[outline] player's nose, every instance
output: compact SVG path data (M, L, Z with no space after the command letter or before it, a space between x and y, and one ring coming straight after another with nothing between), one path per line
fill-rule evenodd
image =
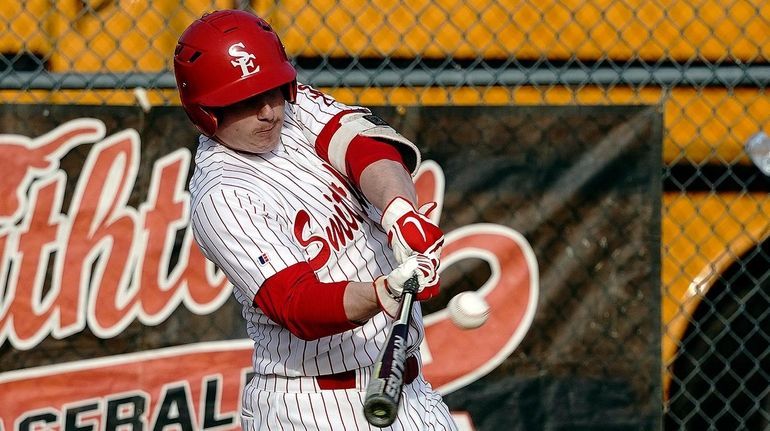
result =
M260 101L256 107L257 111L257 115L260 120L272 122L275 117L275 113L271 105L264 101Z

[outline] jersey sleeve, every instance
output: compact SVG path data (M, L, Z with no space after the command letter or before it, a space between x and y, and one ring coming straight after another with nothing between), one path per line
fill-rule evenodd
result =
M200 200L192 212L191 221L194 237L205 256L219 267L233 284L253 298L266 279L278 272L297 263L305 261L304 254L291 238L288 224L281 220L276 211L271 211L265 203L261 202L253 195L241 190L217 187L208 191Z
M355 137L359 135L376 139L389 144L397 149L408 171L414 174L419 166L421 155L416 145L398 133L389 125L366 108L358 106L350 106L337 101L329 95L303 84L299 84L296 103L296 118L305 136L314 149L316 154L345 175L350 176L345 167L350 164L347 158L357 153L350 148L356 144Z

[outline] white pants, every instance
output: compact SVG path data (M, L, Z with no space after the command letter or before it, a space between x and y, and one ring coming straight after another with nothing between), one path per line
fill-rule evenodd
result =
M317 431L324 430L333 431L380 430L367 422L363 414L366 384L372 367L357 370L356 389L320 390L313 377L290 378L279 376L266 376L256 375L244 390L242 414L242 427L244 431L254 431L273 430L279 431L298 430ZM404 386L397 418L391 426L383 429L390 431L458 431L449 411L439 394L434 391L420 373L413 382Z

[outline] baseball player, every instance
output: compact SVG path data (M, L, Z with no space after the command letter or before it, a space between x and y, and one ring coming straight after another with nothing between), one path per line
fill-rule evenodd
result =
M428 217L429 208L415 209L416 194L411 177L421 160L417 147L365 108L342 105L328 95L296 82L296 72L287 58L279 37L265 20L246 12L233 10L210 13L192 23L180 38L174 56L174 69L183 109L201 132L190 189L192 197L191 221L195 238L205 255L221 269L232 283L250 338L254 340L253 365L256 374L243 393L242 426L244 430L348 430L371 429L362 414L366 385L392 320L398 313L404 282L416 273L419 281L418 301L433 297L439 290L438 264L444 234ZM424 334L419 303L413 309L402 403L392 430L456 430L447 407L422 376L419 346Z

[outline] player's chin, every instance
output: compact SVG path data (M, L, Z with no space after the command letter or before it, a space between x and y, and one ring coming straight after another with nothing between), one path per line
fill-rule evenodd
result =
M249 147L251 148L251 152L258 153L267 153L274 150L278 145L279 139L269 135L262 136L255 136L250 140Z
M252 135L252 144L254 148L259 148L261 152L268 152L273 150L277 147L280 140L280 130L276 128L268 130Z

